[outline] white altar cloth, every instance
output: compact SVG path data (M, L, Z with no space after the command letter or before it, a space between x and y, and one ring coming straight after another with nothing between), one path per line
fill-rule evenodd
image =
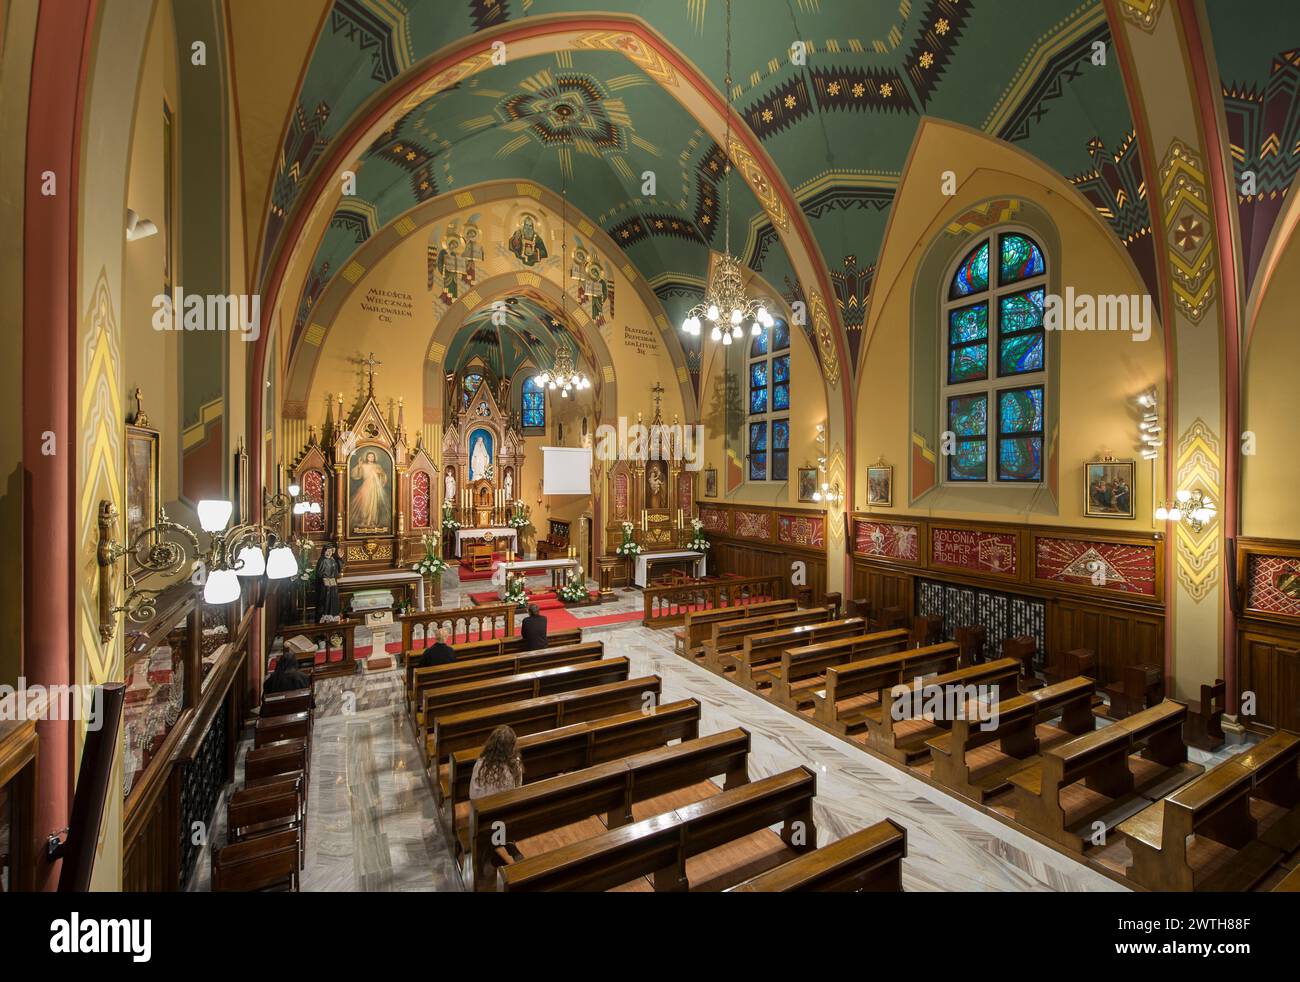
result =
M490 531L495 538L506 538L511 540L511 552L517 552L517 533L515 529L510 527L494 527L490 528L463 528L456 531L456 540L455 555L458 557L462 556L462 543L467 540L482 540L485 533Z
M357 590L369 586L380 587L397 583L411 583L416 585L418 609L425 610L424 578L410 569L399 569L391 571L345 574L338 579L340 588Z
M647 585L648 568L648 560L655 559L683 559L694 558L693 573L696 577L703 577L705 570L705 555L700 552L688 550L678 551L642 552L636 557L633 584L644 589Z

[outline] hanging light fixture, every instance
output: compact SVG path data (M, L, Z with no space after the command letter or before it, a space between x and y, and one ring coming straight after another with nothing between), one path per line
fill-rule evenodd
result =
M591 384L586 374L577 369L572 351L567 341L561 341L557 346L553 367L534 376L533 381L538 385L552 391L559 390L561 397L566 399L575 390L583 390L589 388ZM567 175L562 182L562 243L561 274L567 276ZM567 285L562 283L561 294L561 327L567 326Z
M731 90L731 2L726 0L726 69L724 85L727 101L723 155L724 206L724 252L718 260L703 300L688 310L680 328L687 335L699 337L706 321L711 325L710 336L712 341L728 345L744 337L746 325L750 336L757 337L775 323L764 302L747 296L740 261L730 253L730 174Z

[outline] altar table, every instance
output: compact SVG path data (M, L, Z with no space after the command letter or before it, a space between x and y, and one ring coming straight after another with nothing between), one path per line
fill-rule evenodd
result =
M702 577L705 571L705 555L697 551L680 551L642 552L636 557L633 581L635 585L644 589L648 584L651 570L658 565L676 565L690 562L693 576Z
M491 532L496 539L509 539L511 553L517 552L517 533L515 529L510 527L495 527L491 528L463 528L456 531L455 548L455 554L458 558L462 556L462 543L467 540L477 540L482 541L485 533Z

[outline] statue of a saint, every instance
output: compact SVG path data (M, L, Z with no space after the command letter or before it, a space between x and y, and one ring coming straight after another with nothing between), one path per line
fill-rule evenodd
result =
M472 482L487 478L491 462L486 447L483 436L479 436L476 440L471 454L470 467L470 478Z
M338 581L342 574L343 562L335 543L331 542L325 545L315 569L318 590L317 609L319 623L335 623L341 621Z
M445 477L445 501L454 502L456 494L456 480L453 472L449 468Z

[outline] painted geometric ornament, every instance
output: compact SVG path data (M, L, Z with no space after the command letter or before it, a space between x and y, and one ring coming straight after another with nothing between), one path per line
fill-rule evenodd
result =
M1175 525L1175 547L1178 581L1195 602L1200 603L1217 589L1220 546L1218 523L1212 518L1199 532L1182 522ZM1208 425L1198 417L1184 432L1178 441L1176 467L1176 488L1192 491L1200 490L1216 505L1221 499L1221 465L1220 442Z
M1191 149L1180 141L1174 140L1160 170L1161 194L1164 209L1166 241L1176 305L1193 323L1199 323L1214 298L1216 280L1212 226L1206 182L1201 160Z

